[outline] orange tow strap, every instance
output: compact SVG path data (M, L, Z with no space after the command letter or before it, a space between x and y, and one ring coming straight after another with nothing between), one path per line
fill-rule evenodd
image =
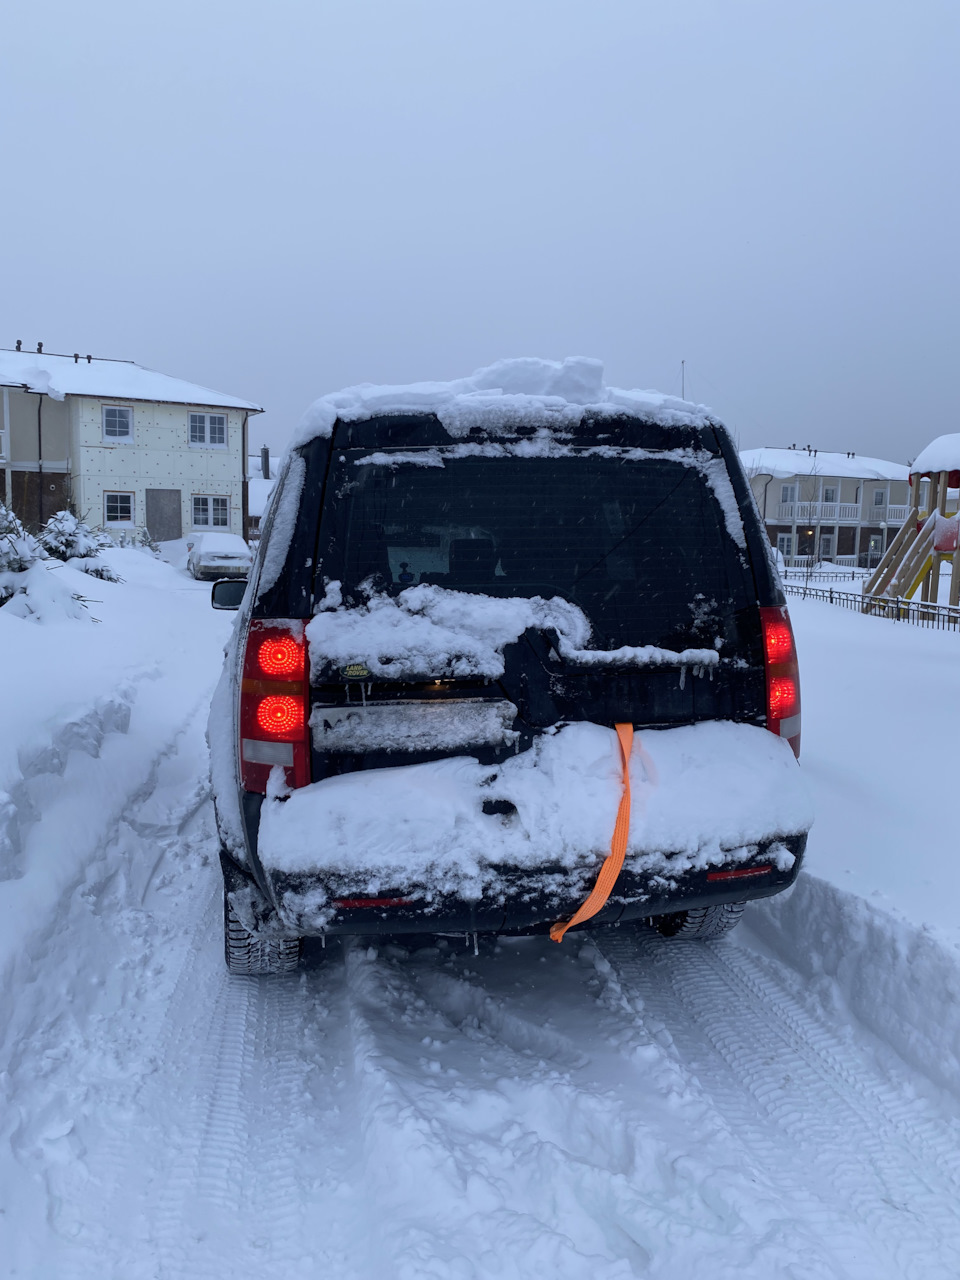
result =
M595 915L605 905L621 871L626 851L630 820L631 800L629 765L634 733L632 724L615 724L623 765L623 789L611 844L611 851L603 863L592 891L570 920L566 922L558 921L550 927L551 940L560 943L568 929Z

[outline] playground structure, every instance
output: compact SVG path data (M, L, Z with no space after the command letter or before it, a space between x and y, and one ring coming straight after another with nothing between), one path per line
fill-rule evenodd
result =
M960 433L940 436L924 449L910 468L911 505L903 525L890 544L876 569L864 585L863 594L881 599L912 598L919 589L922 603L937 603L942 564L951 563L949 605L960 605L960 556L957 552L960 517L957 513L957 491L960 487Z

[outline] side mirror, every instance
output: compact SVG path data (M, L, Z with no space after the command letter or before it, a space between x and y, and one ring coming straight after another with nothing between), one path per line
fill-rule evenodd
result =
M225 610L238 610L246 590L247 578L226 578L214 581L211 591L211 604L214 609Z

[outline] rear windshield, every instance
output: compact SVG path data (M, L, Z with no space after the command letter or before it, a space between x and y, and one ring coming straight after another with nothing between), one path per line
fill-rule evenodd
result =
M580 606L592 623L591 647L603 649L649 644L672 648L709 645L731 633L732 615L756 601L750 573L726 526L723 510L703 470L672 457L646 456L640 460L571 453L558 457L441 457L436 450L425 451L420 466L409 451L388 462L389 454L352 450L335 453L321 522L322 575L342 582L346 598L358 602L371 587L394 595L421 582L490 596L562 597Z

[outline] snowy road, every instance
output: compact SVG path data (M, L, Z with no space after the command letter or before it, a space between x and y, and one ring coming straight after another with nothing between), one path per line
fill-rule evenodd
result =
M851 1019L830 986L811 984L765 951L755 934L713 945L672 943L626 930L552 943L538 939L484 945L478 958L457 942L419 948L355 943L312 952L305 972L291 981L230 980L223 969L212 813L204 788L203 708L198 706L178 729L105 837L103 852L19 973L4 1037L5 1185L12 1154L22 1173L0 1219L0 1275L129 1280L217 1277L601 1277L956 1278L960 1270L960 1106Z

